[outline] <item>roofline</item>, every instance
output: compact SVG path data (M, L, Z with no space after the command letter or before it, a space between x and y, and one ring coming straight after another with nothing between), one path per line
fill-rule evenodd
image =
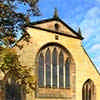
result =
M83 39L85 39L83 37L70 27L63 21L60 19L58 20L64 24L62 25L64 25L70 30L77 35Z
M93 62L85 49L83 45L81 45L85 53L88 57L90 61L99 75L100 75L100 73L96 67L96 66Z
M38 29L44 31L50 32L54 34L57 34L69 37L78 39L82 40L84 38L78 37L77 37L63 33L64 32L58 32L51 30L46 29L34 26L29 25L28 27Z
M28 24L24 26L30 25L34 25L43 23L56 20L59 18L50 18L48 19L44 19L39 21L28 23L30 24Z
M70 27L63 21L58 17L57 18L53 17L55 18L51 18L38 21L34 22L24 25L24 27L30 27L34 25L43 23L51 21L56 21L54 20L59 21L70 30L75 34L82 40L85 39L83 37ZM56 32L55 30L54 32ZM41 27L41 29L42 29L42 28Z

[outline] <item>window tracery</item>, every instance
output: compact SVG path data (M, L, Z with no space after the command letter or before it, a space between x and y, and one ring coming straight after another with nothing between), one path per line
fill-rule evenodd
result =
M45 48L40 51L38 59L38 84L41 89L41 87L44 88L42 87L53 88L69 88L70 86L70 61L69 54L67 54L63 48L55 46L49 46Z
M83 86L82 93L82 100L95 100L95 87L93 81L89 79L89 80L86 81Z

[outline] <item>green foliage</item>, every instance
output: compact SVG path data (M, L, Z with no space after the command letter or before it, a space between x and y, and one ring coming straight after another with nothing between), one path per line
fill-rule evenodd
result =
M7 47L11 47L12 45L13 44L14 44L17 38L19 32L19 30L22 35L25 33L23 25L24 27L24 24L26 24L30 22L29 17L31 16L35 16L33 15L38 16L39 14L39 10L37 6L37 4L38 0L0 0L0 41ZM22 4L23 8L27 7L24 5L29 5L29 8L26 9L26 13L22 12L18 13L20 12L16 12L17 8L18 10L19 8L20 7L15 5L19 5L17 4Z
M21 85L22 86L23 86L27 93L29 93L34 89L36 88L36 77L31 74L32 70L32 68L28 68L27 66L22 66L19 61L18 58L20 57L17 55L15 50L6 48L7 49L3 48L0 48L0 70L6 75L4 76L8 76L8 78L11 78L15 80L17 84Z
M1 48L0 46L0 70L7 76L16 80L16 83L23 86L27 92L29 92L34 89L35 89L36 85L36 77L32 75L31 76L32 68L28 68L27 66L22 66L19 60L18 61L19 57L14 50L9 48L10 47L12 47L17 40L17 38L19 31L24 36L26 34L24 30L24 24L28 24L30 22L29 17L32 16L38 16L39 14L39 10L37 6L37 4L38 0L0 0L0 42L8 48ZM26 13L22 12L16 12L19 6L16 6L16 4L22 4L25 9L26 5L30 6L28 7L30 8L26 9ZM26 38L24 38L28 41L30 40Z

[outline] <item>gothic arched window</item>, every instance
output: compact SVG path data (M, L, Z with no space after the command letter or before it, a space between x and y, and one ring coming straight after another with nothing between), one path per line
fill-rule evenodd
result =
M39 79L38 77L39 81L38 79L39 83L38 81L39 84L38 84L41 89L41 87L56 88L69 88L70 86L70 63L69 54L66 53L69 53L65 51L65 49L52 45L54 46L49 46L42 49L39 54L38 61L39 61L38 64L39 65L38 68L38 75Z
M82 91L82 100L95 100L95 89L93 81L89 79L89 80L86 81L83 86Z
M21 91L20 93L21 89L18 85L14 84L6 84L5 89L5 100L21 100Z
M6 83L7 82L5 85L5 100L21 100L22 99L22 95L23 95L24 98L24 92L23 94L20 93L23 91L21 86L20 85L16 83L15 79L12 74L12 77L7 77ZM8 73L8 75L9 75L9 74Z

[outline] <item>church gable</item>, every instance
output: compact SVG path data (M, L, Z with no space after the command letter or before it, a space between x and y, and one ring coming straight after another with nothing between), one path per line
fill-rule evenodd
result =
M35 25L32 26L34 26L46 29L58 32L63 33L77 37L77 35L76 34L72 34L74 33L70 30L59 21L51 21L49 22L43 23Z
M80 33L75 32L75 31L66 24L60 19L58 17L56 18L48 19L36 22L32 23L29 24L28 27L31 27L43 30L50 31L61 34L62 35L63 35L76 38L80 39L84 39L83 38Z
M82 41L83 37L81 35L80 31L78 32L75 31L64 22L58 17L58 13L56 8L54 14L53 18L49 19L46 19L44 20L31 23L30 22L27 26L26 24L25 27L29 27L41 30L50 32L62 35L72 37L74 38L81 39Z

